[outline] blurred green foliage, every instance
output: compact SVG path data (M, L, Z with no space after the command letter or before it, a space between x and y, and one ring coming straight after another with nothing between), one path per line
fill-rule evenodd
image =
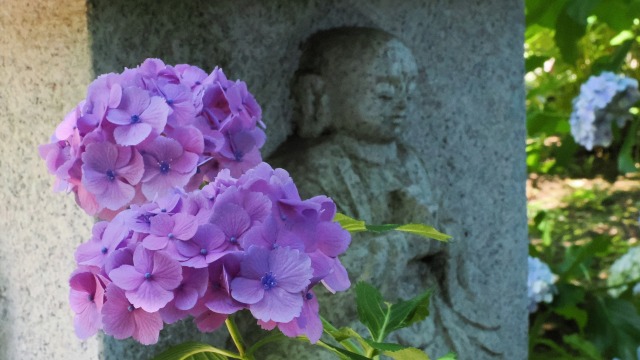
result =
M640 78L640 0L526 0L525 64L527 92L526 104L528 141L527 146L527 165L530 172L585 177L600 175L612 180L618 173L617 159L623 155L623 163L634 165L638 159L635 148L631 145L624 149L622 145L624 138L629 131L628 127L621 130L615 129L613 146L605 149L600 148L590 152L577 145L570 134L569 119L572 109L572 100L579 94L580 86L591 76L606 71L625 74L636 79ZM630 171L628 166L622 170Z
M628 290L615 300L607 293L606 272L612 262L626 252L631 245L628 240L640 237L637 219L640 202L640 188L623 191L595 187L591 189L579 188L562 200L564 205L545 210L533 202L529 207L530 254L548 263L553 273L558 275L556 296L551 304L544 305L530 317L530 359L610 359L616 356L621 359L637 359L636 350L640 343L640 300Z
M526 0L526 26L524 51L527 93L527 166L530 173L576 178L602 176L612 182L621 173L636 172L640 156L636 142L638 117L622 129L614 128L614 143L609 147L588 151L575 143L570 133L569 118L572 111L572 100L580 93L580 87L590 76L609 71L640 79L640 0ZM564 205L551 209L529 204L530 254L546 262L557 276L557 293L552 303L542 305L538 311L530 316L530 359L587 359L594 360L618 358L624 360L638 359L637 349L640 344L640 299L628 290L615 300L607 292L606 277L609 266L633 245L628 239L638 239L638 202L640 191L614 192L595 188L591 190L578 189L563 201Z

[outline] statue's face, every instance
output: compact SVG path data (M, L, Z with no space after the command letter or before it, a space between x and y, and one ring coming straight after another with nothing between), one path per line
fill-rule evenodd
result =
M414 59L409 49L397 40L393 40L379 45L375 50L376 56L361 59L357 61L349 60L350 64L341 64L339 59L335 61L337 70L329 87L329 96L332 117L339 129L355 137L375 141L387 141L397 138L408 115L410 95L415 87L415 81L417 74L417 67ZM362 53L371 53L370 50Z

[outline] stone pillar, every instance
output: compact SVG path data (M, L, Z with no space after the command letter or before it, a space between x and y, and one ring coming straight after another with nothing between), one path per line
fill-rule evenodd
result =
M47 141L62 118L84 96L87 84L93 79L85 1L79 0L4 0L0 13L0 111L0 152L2 156L0 163L0 326L0 359L77 359L98 359L100 340L95 338L82 342L74 334L72 313L68 304L68 277L75 267L73 253L76 247L90 235L93 219L85 215L75 204L73 197L52 193L52 179L38 155L37 146Z

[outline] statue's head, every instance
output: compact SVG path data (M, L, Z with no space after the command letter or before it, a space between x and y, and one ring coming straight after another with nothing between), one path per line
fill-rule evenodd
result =
M298 106L297 119L298 134L303 137L315 137L328 130L338 131L354 137L375 141L388 141L396 138L408 114L408 104L417 74L416 62L410 50L401 42L391 35L381 30L369 28L339 28L317 33L311 37L303 47L303 52L293 91Z

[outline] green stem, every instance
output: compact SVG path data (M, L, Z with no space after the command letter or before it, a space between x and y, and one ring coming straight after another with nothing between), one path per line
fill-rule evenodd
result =
M209 349L207 349L211 352L215 353L228 357L241 360L243 359L242 355L226 350L213 347Z
M352 352L359 354L363 354L363 350L359 347L350 339L345 340L338 342L345 347L344 348ZM328 333L327 334L331 335L330 331L331 331L335 332L339 330L334 326L327 320L324 317L320 316L323 326L324 331Z
M225 321L227 328L232 339L238 350L241 359L245 359L245 353L242 338L234 321L231 315Z

